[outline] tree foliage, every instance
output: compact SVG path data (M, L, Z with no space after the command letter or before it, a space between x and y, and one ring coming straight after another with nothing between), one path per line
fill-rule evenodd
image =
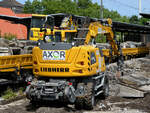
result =
M100 18L100 6L96 3L92 3L92 0L33 0L32 2L29 0L27 0L25 3L24 8L24 12L27 13L31 13L46 14L63 13L73 14L78 15L91 17L96 18ZM142 19L144 18L139 19L138 17L134 15L130 18L126 16L122 16L116 11L111 11L106 8L104 8L104 18L110 18L115 21L118 21L131 23L136 24L145 24L147 20L148 19Z
M130 23L133 24L138 24L138 20L139 21L137 16L135 15L133 15L129 20Z
M31 1L29 0L27 0L25 3L24 8L24 12L27 13L33 13L33 9L31 8L33 8L32 5Z
M130 17L129 21L131 24L135 24L146 25L149 20L150 19L142 18L144 17L140 18L139 19L136 15L132 15L134 16Z

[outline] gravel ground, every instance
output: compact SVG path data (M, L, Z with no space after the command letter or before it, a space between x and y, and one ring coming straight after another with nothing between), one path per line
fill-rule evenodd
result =
M137 100L130 99L126 99L118 97L110 97L106 100L99 101L92 111L76 110L73 105L67 105L69 106L63 105L58 104L60 103L43 104L38 106L34 106L30 104L29 100L25 99L20 100L6 105L1 105L0 108L0 113L150 113L150 110L149 103L145 102L144 101L148 99L150 101L149 95L148 97L147 97L143 99L135 99Z
M29 100L25 99L20 100L6 105L0 105L0 113L150 113L150 105L149 107L150 99L150 94L148 94L143 98L123 98L115 96L115 93L117 89L113 84L111 88L110 86L111 93L109 94L111 94L107 99L103 100L97 99L97 103L93 110L91 111L80 110L76 110L73 105L66 105L63 103L56 102L46 103L39 103L41 104L37 106L33 106L32 104L30 104ZM128 60L125 66L125 70L126 74L131 74L142 73L143 77L144 76L150 77L150 59L148 58L142 58L138 59L129 61ZM114 76L114 73L116 69L115 65L113 68L112 66L109 70L112 76ZM116 88L114 91L113 87ZM111 84L113 83L112 81Z

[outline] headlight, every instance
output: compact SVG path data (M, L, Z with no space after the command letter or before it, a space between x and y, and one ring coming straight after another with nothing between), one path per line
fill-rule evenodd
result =
M46 42L50 42L51 41L50 36L45 36L45 40Z
M72 42L72 46L75 46L75 42Z
M36 44L39 46L42 44L39 42Z

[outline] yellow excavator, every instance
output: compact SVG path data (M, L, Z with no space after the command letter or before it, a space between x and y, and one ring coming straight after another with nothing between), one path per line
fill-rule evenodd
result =
M31 100L31 103L36 104L41 101L53 101L57 100L74 104L77 109L85 108L86 109L92 109L95 103L95 97L99 96L106 97L109 95L109 82L108 75L106 75L106 70L105 61L102 50L95 45L95 39L98 34L102 34L106 35L107 39L110 43L112 47L113 51L115 55L119 56L120 53L117 45L114 39L114 35L111 26L112 22L110 18L106 20L89 23L88 32L83 45L79 45L75 42L69 43L67 41L63 42L52 41L52 42L43 41L39 41L38 47L33 47L33 71L35 78L26 89L26 94L27 98Z

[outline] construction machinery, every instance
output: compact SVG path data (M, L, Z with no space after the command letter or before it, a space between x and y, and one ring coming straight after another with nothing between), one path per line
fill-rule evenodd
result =
M32 18L29 27L30 25L30 30L29 34L30 32L29 36L29 40L37 41L37 40L41 38L39 37L43 37L38 33L40 32L37 33L36 31L41 31L39 29L43 27L43 25L47 19L48 19L50 18L46 16L48 15L46 15L32 14Z
M47 35L46 39L47 38L49 37L47 36L50 36L49 41L53 41L55 38L55 37L58 39L55 40L60 41L65 41L65 40L69 34L69 36L72 34L77 32L77 27L74 22L73 23L72 16L70 15L63 15L63 16L59 22L56 22L56 16L54 15L45 15L45 18L39 18L38 20L37 15L35 19L33 16L31 24L30 36L30 40L36 41L41 40L43 40L44 35ZM57 38L59 37L59 39Z
M104 24L101 22L91 22L88 28L88 33L86 37L83 45L76 45L76 43L58 42L51 42L39 41L39 47L35 47L33 50L33 72L36 77L27 88L26 91L27 98L31 100L35 105L35 102L45 100L61 100L70 103L75 104L75 108L81 108L83 107L87 109L92 109L95 103L95 97L99 96L106 97L109 95L109 82L108 77L105 72L106 72L105 60L103 54L102 50L95 45L95 39L98 34L105 34L111 45L114 53L119 57L120 52L116 43L114 39L114 35L111 26L112 22L111 19L106 20L102 20L108 24Z

